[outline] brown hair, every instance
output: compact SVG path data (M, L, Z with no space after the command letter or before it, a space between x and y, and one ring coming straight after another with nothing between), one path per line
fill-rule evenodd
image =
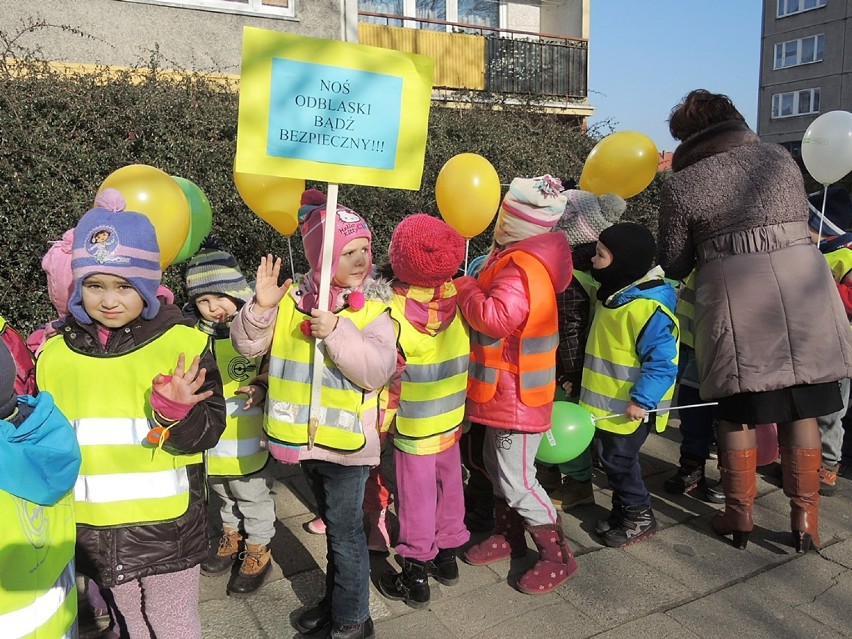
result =
M736 108L728 96L721 94L715 94L703 89L697 89L690 92L681 102L672 109L668 122L671 135L676 140L683 141L695 134L713 125L726 121L737 120L745 122L744 118Z

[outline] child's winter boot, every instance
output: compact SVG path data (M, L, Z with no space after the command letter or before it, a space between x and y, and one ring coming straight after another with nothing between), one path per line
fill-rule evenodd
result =
M459 580L459 571L457 562L455 549L440 549L436 555L436 557L427 563L428 574L434 578L443 585L451 586L457 584Z
M620 524L612 527L600 535L607 546L615 548L619 548L646 540L652 537L658 528L656 520L650 507L636 506L626 506L622 507L622 520Z
M612 528L620 526L623 520L623 507L620 498L617 494L613 493L612 498L612 506L607 519L597 521L594 527L595 532L600 535L602 535Z
M518 581L518 590L528 594L543 594L551 592L564 583L576 574L578 566L565 537L561 521L557 520L556 524L533 526L526 526L526 530L530 533L539 552L539 558L532 568L523 574Z
M724 494L718 484L710 483L705 474L705 461L681 456L679 469L664 482L664 489L671 494L681 494L695 492L696 496L710 503L724 503Z
M227 589L229 595L237 597L245 597L252 594L261 587L271 569L271 554L267 545L262 545L246 543L246 550L241 554L242 564L238 573L230 582Z
M223 573L231 568L240 555L243 538L237 530L225 526L217 547L215 552L211 546L209 554L201 564L201 572L206 575L211 576Z
M473 565L487 565L506 558L518 558L526 556L527 548L524 533L523 518L502 499L495 498L495 519L494 534L483 541L469 548L463 555L463 560L467 563Z
M428 581L427 562L403 558L402 570L399 574L392 571L384 573L379 579L378 590L389 599L397 601L403 601L409 606L416 609L427 608L430 602L430 587Z

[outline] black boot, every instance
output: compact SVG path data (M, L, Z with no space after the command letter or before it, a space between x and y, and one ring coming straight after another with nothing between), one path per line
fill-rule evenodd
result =
M699 498L710 503L724 503L724 494L720 489L718 484L710 484L705 475L705 465L703 461L680 457L680 466L674 475L667 479L664 483L664 489L671 494L681 494L693 492Z
M368 618L365 622L358 624L340 624L334 623L328 635L328 639L374 639L375 636L372 618Z
M657 531L657 524L652 511L650 507L632 506L622 506L623 520L619 526L613 527L601 534L602 539L608 547L619 548L648 539Z
M427 571L429 576L434 577L437 581L443 585L451 586L457 584L459 580L459 572L456 557L455 549L440 549L435 558L427 563Z
M411 559L403 558L403 564L401 573L387 572L380 577L378 588L383 595L392 600L402 600L409 606L416 609L427 608L430 602L430 589L428 581L427 563Z
M303 612L294 620L293 625L301 634L308 635L315 633L327 628L332 623L330 603L324 598L315 606Z
M612 499L612 507L608 516L607 519L597 521L594 528L595 532L601 535L613 528L619 527L623 521L623 509L620 497L613 492Z

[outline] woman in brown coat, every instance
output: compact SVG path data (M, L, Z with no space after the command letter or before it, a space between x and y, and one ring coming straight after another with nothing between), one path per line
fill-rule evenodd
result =
M852 336L827 263L810 240L807 225L808 206L801 173L788 151L777 145L761 144L727 96L696 89L673 109L669 121L671 135L682 142L673 155L672 174L662 190L658 240L658 262L671 278L682 278L697 267L695 339L702 398L719 402L714 411L719 422L719 459L726 509L711 522L718 535L733 534L734 545L744 549L753 526L752 509L755 493L756 446L754 424L778 422L785 494L790 498L793 543L798 553L818 546L820 438L816 417L842 407L837 379L852 376Z

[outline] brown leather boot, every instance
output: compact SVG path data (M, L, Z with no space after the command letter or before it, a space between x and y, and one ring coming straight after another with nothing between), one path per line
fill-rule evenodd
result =
M719 463L722 487L725 495L725 514L718 514L711 521L712 528L719 535L733 534L733 545L740 549L746 548L749 535L753 528L752 510L756 492L756 448L745 450L724 450L719 452Z
M210 552L201 565L201 570L203 574L210 576L222 573L230 569L240 554L243 538L237 530L225 526L221 537L215 550L211 547Z
M486 565L503 559L525 557L527 550L523 518L503 500L494 497L495 519L494 534L478 544L471 547L465 552L462 558L466 563L473 565Z
M784 494L790 499L791 513L791 530L793 534L793 544L797 553L804 553L812 548L819 549L820 543L818 529L820 494L819 472L821 465L821 450L782 446L780 450Z
M242 564L238 573L228 585L227 594L236 597L246 597L255 592L263 583L271 568L271 554L269 548L265 545L246 543L246 550L241 554Z

